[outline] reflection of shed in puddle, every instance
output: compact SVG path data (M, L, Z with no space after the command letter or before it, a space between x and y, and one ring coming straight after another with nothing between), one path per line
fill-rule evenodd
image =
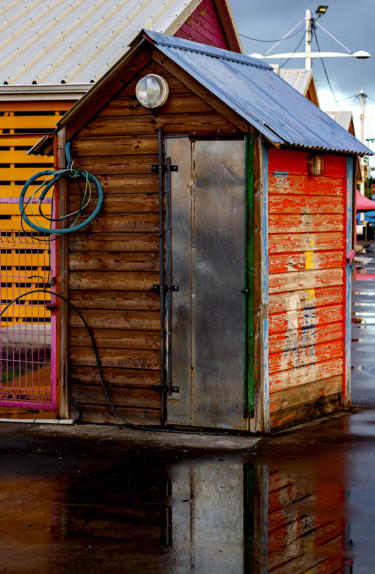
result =
M325 574L344 573L350 539L345 512L345 487L339 480L332 486L329 481L319 480L304 481L285 470L275 469L269 472L268 467L247 465L229 460L218 459L192 461L172 466L166 471L154 471L148 474L141 471L102 471L72 485L69 495L69 538L73 552L75 547L91 545L104 557L114 545L118 550L118 562L124 567L140 571L189 572L224 574L252 573L257 574L270 572L297 574L310 571Z
M85 230L68 236L61 258L61 279L64 294L82 310L96 338L107 384L120 413L132 422L264 432L289 426L350 405L350 274L346 256L351 246L351 207L354 155L368 153L368 149L259 61L237 54L146 31L135 40L130 51L58 123L57 146L71 141L75 165L96 174L104 186L104 209ZM68 311L68 344L61 349L60 405L62 414L74 400L82 407L85 421L116 421L100 384L91 343L77 315ZM147 77L143 83L166 91L160 107L150 108L144 93L143 106L134 95L138 81ZM73 188L68 188L68 210L80 204ZM64 365L67 348L70 362L69 379Z

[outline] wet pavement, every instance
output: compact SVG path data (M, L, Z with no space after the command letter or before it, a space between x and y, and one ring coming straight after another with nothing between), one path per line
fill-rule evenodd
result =
M375 516L375 244L367 248L367 260L358 263L356 279L353 284L353 376L352 380L353 412L335 415L268 439L257 440L246 437L152 434L106 426L62 426L0 424L0 572L33 574L56 573L95 573L232 574L269 573L286 574L319 573L374 573Z

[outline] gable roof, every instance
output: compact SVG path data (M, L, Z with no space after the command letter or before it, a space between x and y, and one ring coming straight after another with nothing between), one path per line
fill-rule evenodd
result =
M143 31L143 41L139 37L133 43L133 49L79 101L68 111L58 123L58 129L80 116L82 109L90 103L95 114L95 105L103 105L103 101L96 97L131 60L144 43L151 44L190 75L230 108L256 128L275 145L288 145L314 149L352 153L363 155L372 155L371 150L363 144L278 76L269 65L251 57L149 31Z
M13 0L0 6L0 50L2 59L0 69L0 93L21 92L21 87L27 87L37 93L45 93L47 88L57 86L59 91L71 91L74 86L77 92L84 92L107 71L125 54L132 39L144 28L149 27L160 32L174 34L200 4L201 0L73 0L66 2L59 0ZM241 43L231 13L228 0L214 0L231 49L241 51Z
M324 112L333 119L340 125L345 129L354 135L355 135L355 129L354 124L353 115L351 111L326 111Z
M293 87L320 108L317 92L313 75L313 71L310 69L281 69L278 74Z

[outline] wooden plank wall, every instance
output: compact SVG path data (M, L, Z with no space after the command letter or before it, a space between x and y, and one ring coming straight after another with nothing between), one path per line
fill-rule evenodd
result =
M105 379L114 402L121 413L135 423L160 424L160 394L150 388L160 382L160 341L159 296L152 291L152 286L159 282L158 175L151 172L152 165L158 163L157 129L162 126L165 135L193 134L198 135L234 134L239 131L156 62L147 65L100 113L84 126L72 142L75 166L95 174L103 185L105 197L103 209L94 222L80 232L68 237L68 274L69 296L72 302L79 307L92 329L98 346ZM84 420L94 422L121 422L110 409L99 380L93 352L87 335L77 315L71 312L69 316L70 402L77 401L82 408ZM170 91L168 102L158 111L147 110L138 103L135 96L135 84L145 73L158 73L168 80ZM71 187L68 191L70 208L78 205L77 189Z
M337 155L325 154L325 171L323 177L308 176L308 153L304 151L293 151L270 149L269 154L269 358L271 429L280 429L340 408L342 403L345 329L344 322L345 291L344 286L345 246L345 197L346 157Z
M213 0L203 0L192 14L175 34L176 37L182 38L225 49L229 49L229 47L219 15L215 6Z

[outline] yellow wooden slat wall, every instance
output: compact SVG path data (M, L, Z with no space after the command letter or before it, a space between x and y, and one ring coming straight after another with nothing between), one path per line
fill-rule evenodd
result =
M46 133L52 132L61 116L71 107L74 102L68 101L42 101L20 102L0 102L0 196L3 200L0 204L1 280L0 294L2 307L8 301L28 290L38 288L43 280L48 280L50 261L43 243L39 251L35 240L18 238L18 233L22 231L21 221L18 204L13 201L18 198L25 182L37 172L54 168L54 157L26 156L27 151ZM50 313L43 304L38 304L38 297L43 298L37 294L27 298L24 303L11 306L1 321L2 326L27 321L49 321ZM45 205L42 210L47 216L51 213L50 205ZM33 231L25 224L22 229L27 232ZM29 196L38 186L30 186ZM33 204L34 212L38 214L38 204ZM27 206L27 213L31 215L31 207ZM6 199L14 200L7 204Z

